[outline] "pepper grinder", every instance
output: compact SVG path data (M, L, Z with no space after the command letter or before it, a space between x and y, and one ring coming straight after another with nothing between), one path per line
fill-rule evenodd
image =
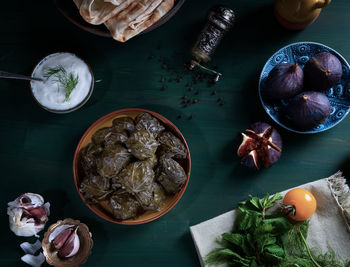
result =
M235 15L233 10L227 7L223 6L217 6L212 8L210 12L207 24L201 32L196 42L191 51L193 59L191 61L189 68L191 70L195 68L196 66L209 72L215 74L214 82L217 82L222 74L214 70L205 67L201 65L202 62L205 63L209 62L211 60L211 56L219 44L225 33L229 31L233 27L235 19Z

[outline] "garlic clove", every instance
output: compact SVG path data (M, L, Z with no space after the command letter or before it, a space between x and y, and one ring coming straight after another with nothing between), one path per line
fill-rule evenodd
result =
M79 237L77 233L75 233L74 236L73 246L73 250L71 251L69 255L65 256L68 257L66 258L74 256L79 251L80 245L80 241Z
M41 247L42 244L41 243L39 239L37 239L35 243L31 244L33 243L25 242L21 243L20 246L22 249L26 254L30 254L32 255L36 253Z
M51 243L57 236L58 235L64 230L68 228L74 227L74 225L64 224L62 225L61 225L55 228L49 236L48 241L49 242Z
M58 252L58 256L62 258L67 258L73 256L78 252L80 245L80 241L77 232L77 228L73 230L75 231L71 231L70 234L66 240L63 245L59 250ZM71 229L67 229L64 231L70 230L73 228L69 228Z
M74 230L73 228L67 228L57 235L55 239L52 242L53 246L57 249L61 249L63 246L67 241L72 234Z
M26 263L34 267L39 267L43 264L45 260L45 256L40 252L39 255L35 256L33 255L27 254L21 257L21 260Z
M17 203L17 207L21 207L29 209L30 208L34 208L42 206L44 204L44 200L42 196L38 194L32 193L26 193L24 194L23 194L15 200Z

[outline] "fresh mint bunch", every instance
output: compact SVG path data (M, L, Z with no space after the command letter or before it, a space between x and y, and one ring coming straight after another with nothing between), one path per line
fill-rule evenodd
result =
M215 249L208 254L205 259L205 263L209 265L224 264L231 267L239 267L243 266L250 267L334 267L350 267L350 261L345 261L337 257L336 253L331 250L325 253L309 248L306 242L307 232L308 234L309 221L292 224L279 209L272 212L267 211L278 204L276 203L284 197L280 194L276 194L271 197L268 193L263 199L250 196L251 199L238 203L237 214L232 232L223 234L217 241L222 247Z

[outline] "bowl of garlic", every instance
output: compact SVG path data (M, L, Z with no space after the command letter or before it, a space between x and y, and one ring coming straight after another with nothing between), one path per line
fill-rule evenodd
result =
M63 267L71 267L78 266L85 263L91 251L93 245L92 236L87 226L79 221L69 218L61 220L50 226L44 236L42 243L43 252L46 258L47 263L51 265Z

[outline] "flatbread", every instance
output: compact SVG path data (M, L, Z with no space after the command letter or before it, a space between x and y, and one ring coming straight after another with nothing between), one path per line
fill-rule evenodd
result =
M136 25L138 26L134 29L130 27L125 31L122 37L122 42L124 42L130 39L151 26L166 14L173 8L174 4L174 0L163 0L161 4L157 7L149 18L149 19L141 23Z
M83 0L80 7L80 13L83 18L89 23L96 25L102 24L107 20L124 10L128 7L130 3L135 2L135 0L122 0L114 1L114 3L120 3L119 5L115 5L109 2L105 2L104 0Z
M153 1L147 9L141 14L137 17L133 21L129 23L129 27L136 30L138 26L144 22L149 19L155 9L160 5L163 0L155 0L157 1Z
M139 33L150 26L164 15L172 8L174 4L174 0L140 0L134 2L128 6L128 8L124 10L117 15L106 21L105 24L112 34L113 38L121 42L125 42Z
M104 0L104 2L109 2L114 5L118 6L119 5L124 1L120 0Z

